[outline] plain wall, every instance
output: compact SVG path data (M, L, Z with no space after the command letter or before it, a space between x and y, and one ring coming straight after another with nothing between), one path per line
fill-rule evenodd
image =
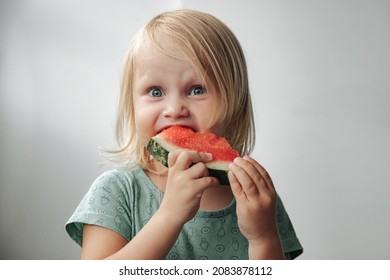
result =
M229 0L137 1L70 1L18 0L0 2L0 181L0 259L79 259L81 249L65 234L64 225L96 177L112 165L102 163L98 146L114 147L115 115L123 60L133 34L153 16L162 11L185 7L211 12L225 22L239 38L247 57L257 125L257 144L253 156L267 168L285 204L305 251L300 259L390 259L390 202L390 164L390 2L385 0L360 0L318 1L314 0L246 1Z

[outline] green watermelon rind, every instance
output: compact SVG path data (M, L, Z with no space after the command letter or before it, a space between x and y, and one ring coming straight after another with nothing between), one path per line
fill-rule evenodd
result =
M158 142L161 140L155 137L148 142L147 149L154 158L162 164L168 168L168 153L176 148L166 143L163 144ZM219 167L223 169L215 169L216 167L218 168L218 163L211 162L210 164L205 164L208 168L209 175L218 179L221 185L230 185L228 178L227 173L227 164L220 164Z

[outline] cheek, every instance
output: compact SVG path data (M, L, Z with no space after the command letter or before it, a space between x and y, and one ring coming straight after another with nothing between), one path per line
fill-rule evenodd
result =
M146 146L149 141L151 137L152 136L143 129L140 129L136 128L136 131L137 141L140 145L145 146Z
M154 131L155 121L156 119L152 111L150 108L146 109L145 110L145 106L141 106L134 112L135 128L137 135L138 140L142 145L146 145L152 136L154 136Z
M142 102L143 101L136 98L135 97L133 101L134 111L134 117L136 128L137 130L143 126L146 121L147 123L149 112L147 111L150 111L148 106Z

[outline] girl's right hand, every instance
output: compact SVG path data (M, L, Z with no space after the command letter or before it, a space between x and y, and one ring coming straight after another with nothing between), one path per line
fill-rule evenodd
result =
M200 206L200 201L204 191L206 188L219 185L219 180L208 175L208 170L205 163L212 160L212 154L204 153L194 151L178 149L169 153L168 162L168 174L166 187L164 196L159 210L169 213L170 217L179 223L183 224L194 217Z

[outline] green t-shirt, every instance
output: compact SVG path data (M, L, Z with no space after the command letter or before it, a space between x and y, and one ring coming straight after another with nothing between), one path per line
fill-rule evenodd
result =
M130 241L149 220L159 207L163 194L139 166L129 169L115 169L107 171L97 178L67 223L66 230L73 240L82 246L83 224L92 224L101 226L117 232ZM236 211L236 203L234 199L227 207L216 211L198 211L194 218L185 224L177 240L166 257L168 259L248 259L248 242L238 229ZM279 197L277 203L277 218L279 234L284 252L289 253L293 259L302 253L302 247L296 235L290 220ZM155 236L158 237L158 231Z

